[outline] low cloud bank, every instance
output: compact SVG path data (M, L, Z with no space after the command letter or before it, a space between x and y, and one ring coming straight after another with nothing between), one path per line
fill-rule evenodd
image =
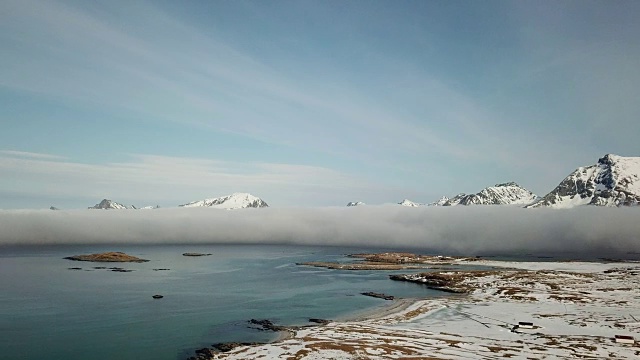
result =
M0 211L0 245L35 244L158 244L201 243L330 245L396 248L420 248L460 254L570 252L598 254L640 252L640 208L604 208L586 207L569 210L527 209L499 206L481 206L438 208L408 208L397 206L364 206L352 208L289 208L247 209L232 211L202 208L185 208L146 210Z

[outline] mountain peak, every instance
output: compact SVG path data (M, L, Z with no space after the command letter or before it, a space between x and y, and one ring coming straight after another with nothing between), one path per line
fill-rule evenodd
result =
M422 206L418 203L416 203L410 200L406 199L405 199L397 204L410 207L417 207Z
M602 157L603 158L598 159L598 164L607 165L613 165L623 157L613 154L607 154Z
M494 185L494 187L522 187L515 182L505 182L507 183L502 183Z
M178 206L183 207L207 207L232 210L230 209L251 208L260 208L269 206L265 201L255 196L248 193L242 193L239 192L229 195L216 198L211 198L198 201L195 201Z
M102 209L106 210L113 209L127 209L127 207L126 206L108 199L103 199L102 201L97 204L93 206L88 208L89 209Z
M584 205L607 206L630 206L640 204L640 157L625 157L612 154L608 154L597 160L597 164L584 167L580 167L570 174L553 190L538 201L528 206L529 208L542 207L569 208Z
M428 204L428 206L442 206L446 204L450 199L447 197L446 196L442 196L440 199L432 203Z

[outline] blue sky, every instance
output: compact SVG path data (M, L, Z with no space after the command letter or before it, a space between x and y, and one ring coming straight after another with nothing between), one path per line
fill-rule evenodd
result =
M474 192L493 184L513 180L542 196L578 166L594 164L606 152L638 157L640 68L640 1L623 1L106 1L4 0L0 8L0 208L87 207L106 197L125 204L170 206L233 192L251 192L274 206L341 206L352 200L383 204L408 199L430 203L443 195Z

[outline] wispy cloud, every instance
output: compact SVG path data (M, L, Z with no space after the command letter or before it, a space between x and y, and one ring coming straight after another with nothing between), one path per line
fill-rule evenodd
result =
M397 206L371 206L354 208L273 208L230 211L203 208L195 209L124 210L30 211L0 211L0 244L157 244L178 243L287 244L403 248L410 247L428 251L438 251L469 255L499 253L513 254L569 252L602 256L615 253L622 254L640 250L640 225L637 220L638 209L584 208L571 210L529 209L484 206L451 208L408 208Z
M291 164L223 161L212 159L169 157L152 155L132 155L130 161L104 164L90 164L75 162L52 155L42 154L35 156L15 156L15 151L0 152L0 170L3 174L0 184L5 191L20 193L29 192L43 196L92 198L98 200L104 197L111 197L117 201L158 203L176 206L181 203L207 197L220 196L239 191L252 192L274 205L291 204L307 204L320 194L324 193L327 199L326 204L341 204L356 195L381 191L379 186L347 174L321 167Z
M391 146L404 153L439 154L472 161L481 153L468 143L459 141L460 137L474 136L476 147L481 141L487 151L491 143L491 129L473 125L489 117L478 118L478 105L461 105L462 96L449 86L417 68L409 87L417 87L426 112L407 116L400 111L383 107L363 89L345 80L333 79L326 81L316 78L311 82L300 83L294 76L274 70L268 65L243 53L211 33L205 34L160 10L151 4L139 3L129 9L132 14L143 14L140 24L121 26L116 18L100 17L67 4L54 1L27 0L6 3L10 14L21 22L33 24L29 32L13 39L10 31L5 35L15 41L17 47L41 56L23 59L24 52L15 52L22 59L12 59L1 74L0 84L6 87L96 104L104 107L125 109L167 121L180 122L240 134L263 141L309 148L369 162L384 161L393 162L381 149ZM388 54L388 70L392 71L400 62ZM9 30L21 26L14 24L5 25ZM385 146L371 147L372 140Z
M66 158L58 155L39 153L30 152L11 150L0 150L0 156L4 155L9 157L28 158L36 159L55 160L62 160Z

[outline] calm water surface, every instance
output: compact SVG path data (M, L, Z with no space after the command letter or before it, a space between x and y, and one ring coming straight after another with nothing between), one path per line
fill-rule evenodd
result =
M296 261L344 261L344 254L367 251L362 249L285 246L102 246L77 246L0 248L0 359L93 359L97 360L128 359L182 360L192 355L194 350L217 342L238 341L271 341L276 335L248 328L246 320L253 318L268 319L283 325L307 324L309 317L330 319L385 305L385 301L358 295L364 291L382 292L396 296L421 298L447 295L412 284L387 280L391 272L344 271L295 266ZM119 250L151 261L144 263L107 264L64 260L64 256ZM106 265L123 267L135 271L123 273L93 268ZM183 252L203 252L213 254L206 257L184 257ZM164 299L154 300L153 294L164 294ZM169 271L153 271L167 267ZM83 270L68 270L79 266Z

